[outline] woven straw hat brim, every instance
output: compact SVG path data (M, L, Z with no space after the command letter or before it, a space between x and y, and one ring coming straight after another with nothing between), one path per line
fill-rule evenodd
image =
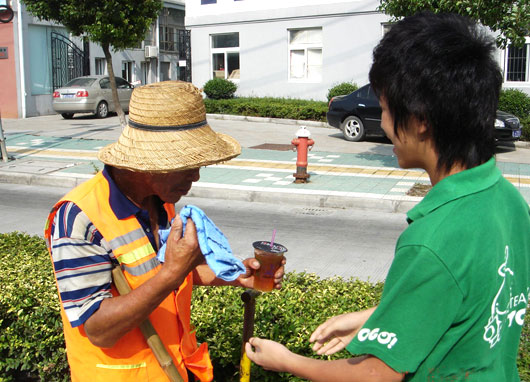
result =
M161 173L191 169L218 163L232 159L241 153L241 146L235 139L227 135L214 132L208 124L197 128L177 132L171 131L159 131L155 133L135 128L128 125L124 128L117 142L111 144L101 149L98 154L98 159L108 165L140 172Z

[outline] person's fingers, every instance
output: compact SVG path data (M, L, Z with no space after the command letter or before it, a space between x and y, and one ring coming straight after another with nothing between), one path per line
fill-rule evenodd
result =
M255 270L259 269L261 264L260 265L259 261L254 258L249 258L248 265L254 270Z
M182 236L183 224L181 218L177 218L173 220L168 238L171 237L176 241L178 241Z
M246 270L244 274L239 277L243 278L248 278L252 276L253 276L255 270L259 268L260 267L260 263L254 258L248 258L242 261L244 265Z
M252 362L256 363L255 358L255 353L252 349L252 347L250 343L248 341L245 345L245 350L246 354L248 357Z
M344 344L338 338L334 338L329 341L323 344L322 344L318 342L313 346L313 350L317 352L317 354L321 355L324 354L329 355L341 350L344 348ZM321 344L321 346L316 346L317 344Z
M184 238L196 238L197 234L196 227L192 219L190 218L187 219L186 228L184 234Z
M311 335L309 340L310 342L314 342L320 339L322 335L322 333L327 322L326 320L326 322L320 325L315 329Z

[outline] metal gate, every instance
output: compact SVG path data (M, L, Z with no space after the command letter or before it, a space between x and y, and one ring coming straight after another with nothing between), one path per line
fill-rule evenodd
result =
M179 80L190 82L192 81L191 62L191 53L190 30L178 30L178 38L179 56L179 60L186 60L186 67L180 67L179 76Z
M60 33L55 32L51 32L52 75L52 85L54 90L64 85L74 78L89 74L89 66L88 55L75 45L75 43Z

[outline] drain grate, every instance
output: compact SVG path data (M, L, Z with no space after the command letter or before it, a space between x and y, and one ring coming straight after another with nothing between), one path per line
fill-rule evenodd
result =
M285 151L289 151L293 148L291 144L281 144L265 143L260 145L250 147L248 148L255 149L264 149L268 150Z
M334 212L328 209L312 208L300 208L293 211L297 214L304 215L321 216L330 215Z

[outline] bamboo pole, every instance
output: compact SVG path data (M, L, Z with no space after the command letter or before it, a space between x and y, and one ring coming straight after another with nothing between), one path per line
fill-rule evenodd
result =
M147 319L140 324L140 329L150 347L163 370L166 374L171 382L182 382L184 381L173 362L171 357L149 319ZM112 272L114 283L120 295L125 295L129 293L131 289L120 267L118 266L113 268Z
M251 362L245 351L245 345L252 336L254 329L255 303L255 297L259 295L259 291L249 289L241 294L241 298L244 303L244 311L243 334L240 365L240 382L250 382L250 376Z

